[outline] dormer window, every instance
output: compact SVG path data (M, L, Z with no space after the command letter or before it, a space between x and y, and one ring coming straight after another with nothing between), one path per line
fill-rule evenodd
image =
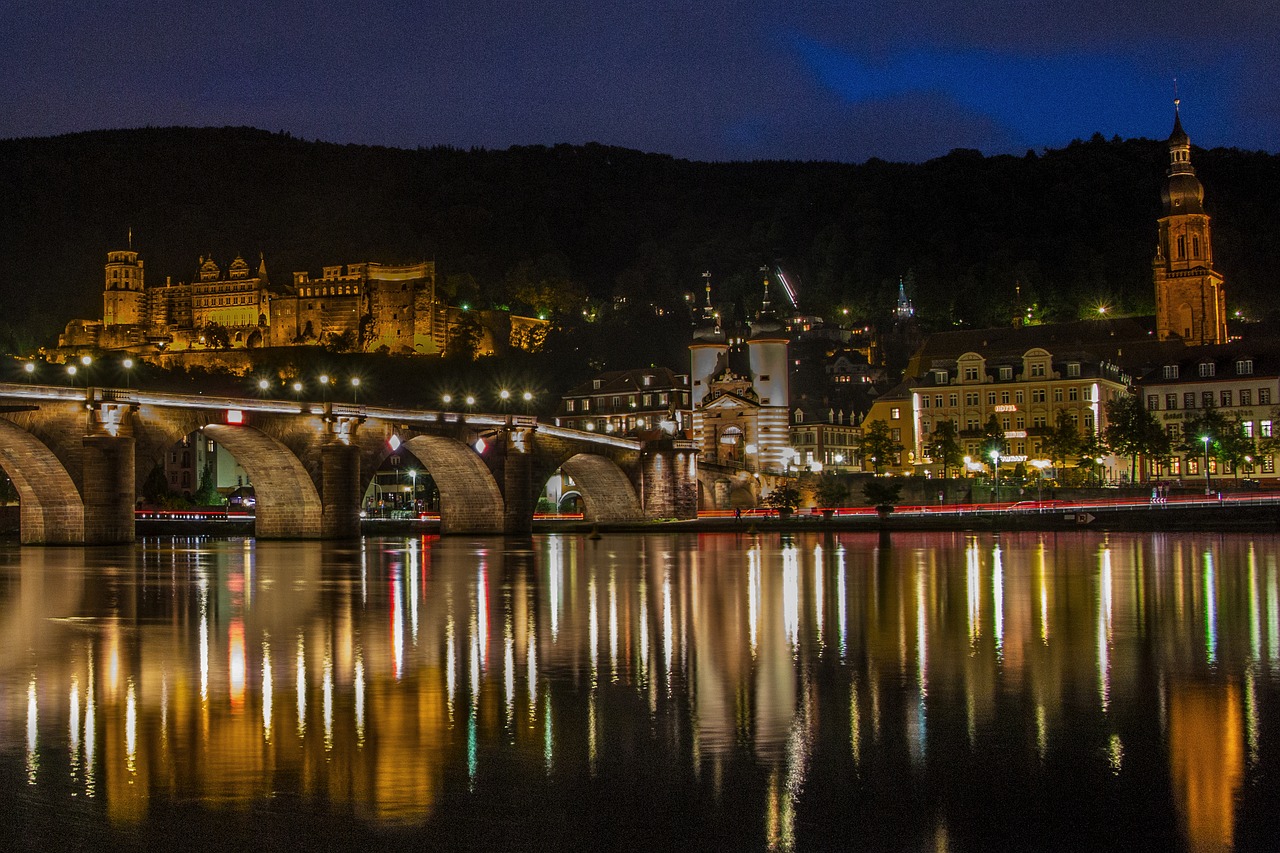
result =
M1175 364L1172 364L1163 366L1163 379L1175 379L1179 378L1179 366Z
M1079 362L1070 362L1067 366L1067 376L1073 378L1078 378L1081 374L1081 366Z
M935 384L940 385L948 384L949 373L945 370L934 370L934 380Z
M963 373L965 381L978 381L979 371L976 366L966 366Z
M1030 365L1030 373L1031 377L1044 377L1046 373L1045 363L1041 362L1035 362Z
M1236 365L1235 369L1237 375L1251 375L1253 372L1253 359L1242 359L1236 361Z
M1003 366L999 368L999 380L1006 381L1013 379L1013 372L1012 367Z
M1198 372L1200 377L1213 377L1215 374L1215 364L1212 362L1203 362L1199 364Z

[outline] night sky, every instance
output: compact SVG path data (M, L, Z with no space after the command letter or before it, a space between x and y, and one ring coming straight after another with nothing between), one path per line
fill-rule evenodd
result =
M1280 150L1280 4L1272 0L995 0L979 4L957 0L779 0L775 2L583 0L322 2L266 0L0 0L0 138L126 127L247 125L313 139L409 147L443 144L463 147L596 142L702 160L760 159L923 160L962 146L990 154L1056 147L1092 135L1165 138L1171 128L1175 77L1185 126L1195 145Z

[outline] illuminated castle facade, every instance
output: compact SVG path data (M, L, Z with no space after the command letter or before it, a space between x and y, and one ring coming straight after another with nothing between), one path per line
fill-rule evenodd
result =
M135 351L140 353L221 347L230 349L325 344L351 351L441 355L469 312L438 300L434 262L394 265L367 262L325 267L317 279L307 272L294 272L290 285L274 286L262 258L255 271L238 255L225 272L212 257L201 257L194 281L147 286L144 264L135 250L109 251L105 271L102 320L75 320L68 324L59 342L60 347ZM526 348L538 340L543 321L492 312L470 312L480 328L480 354L493 351L500 335L510 345Z

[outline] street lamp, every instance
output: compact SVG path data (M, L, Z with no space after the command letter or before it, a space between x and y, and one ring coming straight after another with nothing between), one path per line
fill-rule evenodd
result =
M34 374L36 370L36 366L34 362L27 362L23 368L27 376L29 385L32 382Z
M300 395L303 388L303 384L299 381L292 382L292 389L295 394L295 401L300 401Z
M122 360L121 365L125 372L125 381L126 389L130 388L130 383L131 371L134 366L134 362L132 358L127 357Z
M358 396L361 383L361 379L358 377L351 377L350 382L353 395L353 404L358 404Z
M327 374L321 374L318 378L322 391L322 402L327 402L327 391L330 379Z
M995 502L998 506L999 500L999 492L1000 486L999 475L1000 453L998 449L994 449L990 452L990 456L993 462Z
M258 387L261 392L265 393L270 387L270 383L268 379L263 378L258 381Z
M66 369L69 379L69 380L73 386L75 382L75 377L77 373L77 367L73 364L69 364Z
M1031 465L1038 470L1037 483L1037 503L1040 503L1042 499L1042 486L1044 473L1045 469L1051 465L1050 460L1038 459L1031 461Z
M1204 444L1204 462L1205 484L1205 492L1206 496L1212 494L1210 481L1209 458L1209 449L1211 438L1208 434L1200 437Z
M416 469L410 468L408 472L410 476L412 485L411 498L411 511L415 514L417 514L417 494L416 483L417 473Z
M533 396L532 392L525 390L522 395L522 398L525 404L525 408L526 414L528 414Z

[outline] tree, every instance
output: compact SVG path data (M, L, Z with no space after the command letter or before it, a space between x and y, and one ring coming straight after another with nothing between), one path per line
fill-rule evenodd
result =
M1183 439L1179 447L1188 457L1201 458L1206 455L1235 469L1248 457L1256 453L1253 439L1245 435L1243 425L1237 420L1228 420L1217 408L1206 408L1195 417L1184 421Z
M231 345L229 330L222 324L211 321L201 329L202 342L209 348L224 349L229 349Z
M763 498L762 503L766 506L777 511L781 514L790 514L799 506L800 493L793 481L789 479L783 479Z
M213 463L209 460L202 469L197 490L192 499L197 506L220 506L226 503L226 499L216 488Z
M984 460L992 458L994 453L1003 456L1007 454L1008 446L1002 429L995 414L990 414L983 429L984 435L980 450Z
M1055 424L1041 440L1041 450L1057 468L1065 464L1068 459L1076 455L1081 443L1081 437L1072 423L1068 414L1065 410L1058 410L1055 420Z
M893 439L888 424L882 419L863 424L862 434L857 441L857 449L863 460L864 469L868 459L872 464L874 473L878 475L883 465L890 462L896 463L896 457L903 451L903 446Z
M444 356L450 360L463 361L474 361L477 356L483 335L483 327L475 312L465 311L450 326Z
M943 468L943 479L947 478L949 467L959 468L963 462L963 449L958 440L958 429L956 423L951 420L945 420L935 425L934 431L926 449L931 459L942 464Z
M1170 450L1170 439L1153 414L1146 409L1137 395L1129 394L1107 401L1105 405L1107 424L1104 433L1106 444L1117 454L1130 457L1134 481L1146 481L1145 469L1140 473L1138 467L1138 457L1143 456L1149 460L1167 458Z
M145 500L149 505L156 506L162 505L162 500L170 495L170 491L163 465L157 461L142 484L141 491Z
M835 507L844 506L849 494L849 486L841 475L831 472L824 472L821 476L815 491L815 495L821 507Z
M902 483L894 481L890 477L883 480L879 479L868 480L863 487L863 494L868 502L878 507L885 506L891 506L899 500L902 487Z
M1100 461L1103 457L1109 454L1110 450L1102 436L1091 431L1087 431L1079 440L1076 449L1078 466L1087 473L1091 479L1096 477L1101 481Z

